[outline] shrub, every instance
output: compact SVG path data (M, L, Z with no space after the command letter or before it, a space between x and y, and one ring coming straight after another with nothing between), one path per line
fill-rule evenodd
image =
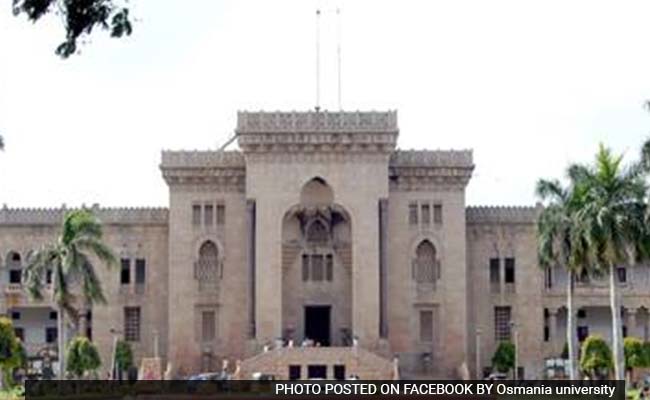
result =
M133 366L133 355L131 345L125 341L121 340L117 342L115 353L115 357L116 369L119 371L125 371Z
M601 336L595 335L590 335L583 343L581 348L580 367L582 371L592 379L597 379L606 378L613 369L613 362L612 353L606 341Z
M78 378L80 378L88 372L95 372L101 365L101 360L96 346L86 337L78 336L72 340L68 346L66 358L67 366L66 371Z
M513 343L509 342L501 342L499 345L492 358L492 364L495 369L500 372L505 373L514 368L515 358L515 347Z

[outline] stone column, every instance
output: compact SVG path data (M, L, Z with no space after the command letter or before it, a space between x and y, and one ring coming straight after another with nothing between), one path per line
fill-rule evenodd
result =
M256 334L255 326L256 322L255 316L256 310L255 304L256 300L256 245L255 241L256 237L256 205L255 200L248 200L246 209L247 221L247 253L249 277L249 313L248 317L249 321L249 331L248 333L250 338L255 338Z
M379 202L379 262L380 296L380 338L388 338L388 324L387 311L388 307L387 302L387 288L388 284L387 279L387 258L388 216L388 199L381 199Z

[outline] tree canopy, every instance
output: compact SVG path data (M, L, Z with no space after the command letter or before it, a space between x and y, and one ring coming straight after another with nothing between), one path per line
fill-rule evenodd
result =
M14 15L26 15L29 21L36 22L46 15L54 13L60 16L63 22L66 33L65 39L56 49L56 53L64 59L78 51L78 41L91 34L94 28L99 28L110 31L110 36L116 38L130 35L132 31L132 25L127 4L128 0L12 0L12 7Z

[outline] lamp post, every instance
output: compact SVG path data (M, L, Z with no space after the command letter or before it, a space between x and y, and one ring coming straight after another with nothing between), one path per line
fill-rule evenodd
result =
M518 380L518 331L516 323L512 320L510 323L511 330L513 334L514 338L514 370L513 377L515 381Z
M476 379L479 380L481 379L481 336L482 332L481 328L477 328L476 331L476 361L475 359L476 365L475 364L476 371Z

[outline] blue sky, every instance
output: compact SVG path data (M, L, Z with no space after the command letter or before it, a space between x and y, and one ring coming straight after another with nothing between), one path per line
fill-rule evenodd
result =
M454 0L445 1L297 0L292 1L132 0L136 22L133 36L125 40L110 40L104 32L95 33L79 54L62 61L52 53L64 34L56 15L34 25L12 15L9 4L0 10L0 131L5 137L6 151L0 154L0 202L12 207L99 204L110 206L167 205L167 191L158 169L161 149L214 149L233 132L237 109L306 110L315 106L315 9L322 9L322 107L337 110L334 9L341 7L343 109L398 109L400 130L399 148L474 149L476 169L467 191L468 204L534 204L534 183L538 177L560 177L568 161L589 161L601 141L634 159L639 145L650 135L650 114L642 106L650 98L649 1L486 1Z

